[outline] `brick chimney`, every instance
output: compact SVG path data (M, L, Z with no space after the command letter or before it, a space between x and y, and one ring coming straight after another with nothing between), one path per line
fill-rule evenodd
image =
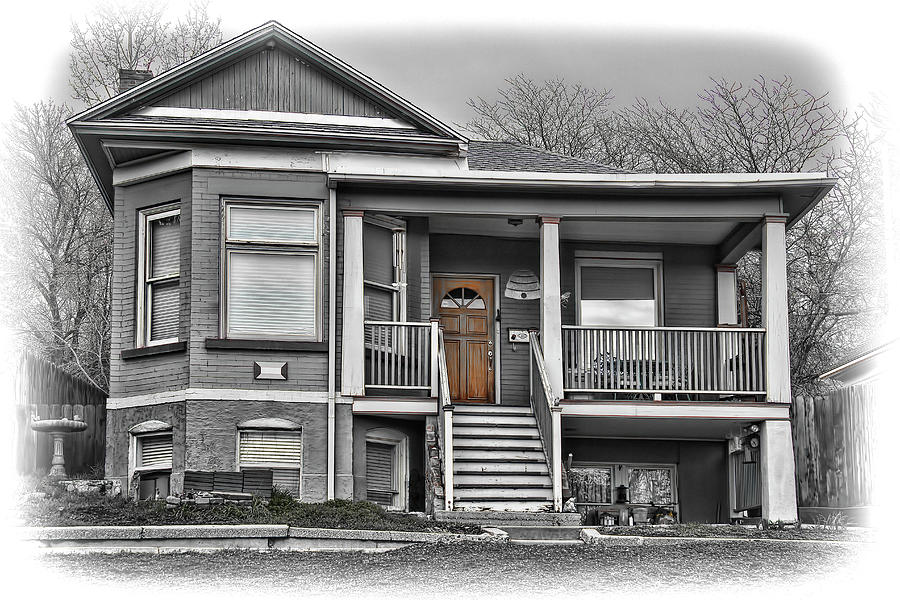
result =
M154 74L149 70L137 70L119 69L119 93L122 93L152 78Z

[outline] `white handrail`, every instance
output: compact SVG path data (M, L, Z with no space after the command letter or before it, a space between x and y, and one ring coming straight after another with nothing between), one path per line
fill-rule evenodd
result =
M550 471L553 490L553 508L555 512L561 512L562 508L561 439L561 409L559 405L560 399L553 395L540 346L540 340L537 331L530 331L530 345L532 349L531 362L536 365L540 386L535 390L532 376L530 400L537 424L546 460ZM538 398L539 394L543 396L543 402Z
M437 328L437 355L440 403L443 415L443 454L445 510L452 511L454 507L454 470L453 419L453 408L450 396L448 376L443 331Z

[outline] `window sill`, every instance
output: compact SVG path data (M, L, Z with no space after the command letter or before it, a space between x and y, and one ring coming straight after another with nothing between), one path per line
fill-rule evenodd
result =
M184 341L127 349L120 352L120 359L127 360L137 358L171 353L182 352L186 350L187 346L185 341Z
M246 350L269 351L293 351L316 352L328 352L328 342L309 342L285 340L243 339L206 338L205 345L206 349L225 350Z

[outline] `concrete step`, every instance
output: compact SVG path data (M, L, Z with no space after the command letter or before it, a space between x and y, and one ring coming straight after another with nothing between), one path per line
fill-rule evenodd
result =
M531 449L542 450L543 447L540 439L522 439L518 437L511 439L502 438L472 437L465 436L461 437L454 435L454 449L461 449L466 448L473 449L477 448L486 449Z
M477 499L473 500L454 500L454 507L462 513L487 511L494 512L510 511L521 512L546 512L552 508L552 501L549 502L541 500L499 500L491 501L488 499ZM490 522L476 520L468 521L464 519L454 519L453 522L465 523L468 522L481 524Z
M540 439L540 435L537 427L526 427L514 425L506 426L497 426L489 424L473 424L462 426L454 426L453 430L454 436L470 436L485 437L502 438L522 436L527 436L536 439Z
M454 460L459 459L477 459L481 461L491 461L514 460L543 461L545 460L543 451L539 449L532 450L516 449L462 449L454 448L453 454Z
M497 461L461 460L456 458L454 464L454 473L458 475L467 474L501 474L505 473L510 474L550 474L545 460L521 461Z
M528 406L485 405L471 405L457 404L454 408L454 414L478 413L485 414L532 414L532 408Z
M457 472L454 476L454 484L457 486L464 486L472 484L486 484L493 485L512 486L524 484L546 484L550 482L549 474L543 473L526 474L512 473L490 473L462 474Z
M513 425L524 427L536 428L537 424L534 416L523 414L492 414L470 413L460 413L458 414L454 412L453 421L454 426L463 426L470 425L479 426L480 424L501 425Z
M454 486L454 497L463 500L471 500L475 499L507 501L526 500L530 501L533 500L552 501L552 487L499 487L495 486L487 487L470 487Z
M522 545L551 546L575 546L584 545L583 541L579 539L575 540L541 540L519 539L510 539L509 544Z
M516 540L525 541L580 541L581 532L584 527L578 526L558 526L536 525L515 525L503 527L503 531L507 533L510 541Z
M464 524L470 524L499 527L505 530L506 526L524 525L535 526L580 526L582 516L578 513L559 513L549 512L547 504L538 504L536 510L532 508L527 510L514 508L486 510L462 510L457 503L459 510L449 511L436 510L435 517L439 521Z

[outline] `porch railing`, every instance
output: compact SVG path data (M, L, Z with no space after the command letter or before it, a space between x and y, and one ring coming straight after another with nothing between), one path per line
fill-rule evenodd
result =
M564 391L572 392L659 394L764 395L766 391L765 374L765 330L744 328L618 327L563 326L563 353Z
M442 440L444 479L445 510L452 511L454 506L454 457L453 434L453 407L451 401L443 332L438 328L437 333L437 353L438 375L439 399L443 417Z
M377 321L364 321L365 345L367 352L366 389L416 390L429 390L432 397L436 397L435 381L437 373L434 367L436 352L433 347L437 341L435 333L437 323Z
M553 506L555 512L562 512L561 456L561 409L559 405L560 400L552 391L545 365L538 332L532 330L529 337L532 354L530 362L530 402L534 413L553 486Z

